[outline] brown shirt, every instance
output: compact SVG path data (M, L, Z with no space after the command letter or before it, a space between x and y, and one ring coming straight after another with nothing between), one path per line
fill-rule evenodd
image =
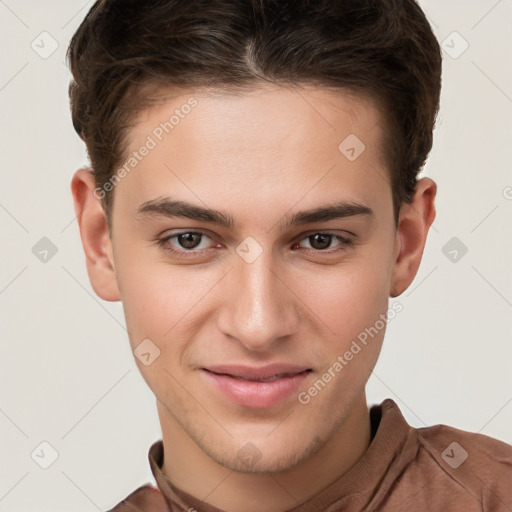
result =
M388 399L371 408L372 441L364 455L348 472L308 501L288 510L287 512L386 512L430 512L459 511L512 512L512 446L484 435L470 433L443 425L417 429L409 426L394 401ZM163 450L162 441L157 441L149 449L148 460L159 489L149 484L141 486L109 512L223 512L217 508L175 487L162 472Z

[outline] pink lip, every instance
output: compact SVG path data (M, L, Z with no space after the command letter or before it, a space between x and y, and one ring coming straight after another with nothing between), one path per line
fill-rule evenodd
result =
M298 390L307 377L311 370L303 367L279 364L258 368L254 368L243 366L217 366L200 369L210 382L230 400L240 405L255 408L266 408L274 406ZM283 376L273 381L263 382L254 379L263 379L283 374ZM242 378L254 380L243 380Z

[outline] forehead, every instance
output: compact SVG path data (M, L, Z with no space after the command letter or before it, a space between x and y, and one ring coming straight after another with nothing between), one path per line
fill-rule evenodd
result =
M377 124L381 124L381 111L376 100L367 95L339 89L316 87L309 85L280 86L269 84L262 84L251 88L243 87L222 89L210 87L191 89L161 89L147 93L151 100L145 99L146 107L138 112L136 125L128 131L127 139L130 145L136 146L148 132L174 117L172 130L174 138L179 135L179 130L173 131L186 116L191 118L187 123L206 130L210 121L215 121L216 131L227 135L231 133L236 144L240 144L240 129L247 133L252 128L262 137L267 133L271 139L272 132L286 127L289 135L294 135L298 138L314 139L316 135L323 137L329 129L336 138L349 128L359 131L360 136L367 136ZM189 107L192 97L197 105L192 108ZM283 143L281 137L274 142Z
M335 201L342 191L343 198L360 202L375 202L379 194L390 194L388 175L384 165L380 111L370 99L357 95L316 87L288 87L265 85L247 90L229 90L201 89L164 92L162 100L141 112L135 126L128 131L128 156L146 146L151 146L143 158L138 159L128 177L117 188L130 188L129 197L133 199L132 210L141 203L179 190L191 199L217 203L239 197L247 209L247 200L279 203L296 202L303 196L304 205L318 194Z

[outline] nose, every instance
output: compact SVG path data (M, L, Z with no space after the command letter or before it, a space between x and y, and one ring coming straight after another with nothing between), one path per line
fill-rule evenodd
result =
M259 352L269 351L275 342L284 337L292 335L298 329L300 300L298 290L294 290L283 274L282 269L271 261L272 256L264 251L257 260L249 264L240 257L235 261L234 267L224 280L222 292L223 296L222 304L218 312L218 326L221 332L237 340L249 350Z

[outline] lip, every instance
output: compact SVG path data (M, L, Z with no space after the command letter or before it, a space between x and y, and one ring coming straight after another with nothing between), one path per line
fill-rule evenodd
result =
M227 366L217 366L201 369L202 373L215 388L231 401L239 405L259 409L269 408L278 404L291 395L296 393L312 370L308 368L282 364L275 364L259 368L235 365ZM281 376L275 380L264 382L256 380L243 380L247 379L264 379L276 376Z
M283 374L297 374L310 369L306 366L293 365L284 363L275 363L268 365L259 367L255 367L240 365L218 365L206 367L204 369L217 374L224 374L236 377L248 379L264 379Z

